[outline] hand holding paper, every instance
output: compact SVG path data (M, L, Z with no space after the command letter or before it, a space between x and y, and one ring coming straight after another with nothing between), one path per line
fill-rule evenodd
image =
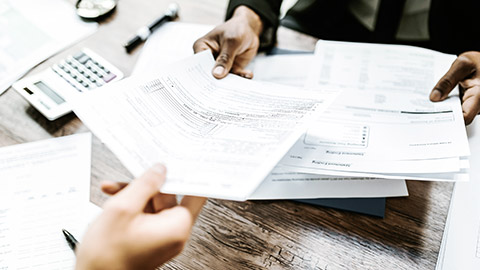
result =
M432 91L430 97L431 101L441 101L446 99L451 91L458 85L462 86L463 93L462 102L463 116L467 125L471 123L476 115L480 112L480 74L478 71L480 68L480 52L467 52L460 55L454 62L448 71L438 82Z
M86 269L153 269L179 254L189 237L193 225L206 199L204 198L184 196L180 204L178 204L174 195L160 194L158 188L165 182L166 170L164 166L157 164L144 173L141 177L135 180L124 188L120 185L112 185L104 186L109 192L115 195L107 201L104 207L104 211L90 227L77 251L77 270Z

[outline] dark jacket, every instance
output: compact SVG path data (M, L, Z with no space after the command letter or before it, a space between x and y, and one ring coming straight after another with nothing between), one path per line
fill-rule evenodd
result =
M282 25L323 39L362 42L391 43L418 45L447 53L457 54L472 50L480 51L480 0L431 0L428 25L430 38L429 42L406 42L395 40L379 40L375 34L367 29L350 14L347 7L348 2L353 0L299 0L288 12L282 21ZM263 46L272 46L275 41L275 32L279 25L279 12L282 0L231 0L227 10L227 19L231 17L235 8L240 5L246 5L255 11L263 19L265 31L262 36Z

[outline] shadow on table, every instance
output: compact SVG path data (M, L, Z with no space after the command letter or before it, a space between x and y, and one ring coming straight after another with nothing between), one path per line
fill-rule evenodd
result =
M73 120L77 119L74 113L69 113L53 121L50 121L37 110L33 106L29 106L26 111L26 114L29 116L51 135L56 136L66 135L67 133L64 127L68 126L70 130L73 126L68 124ZM73 133L74 129L73 131L67 134ZM57 134L60 132L62 134Z

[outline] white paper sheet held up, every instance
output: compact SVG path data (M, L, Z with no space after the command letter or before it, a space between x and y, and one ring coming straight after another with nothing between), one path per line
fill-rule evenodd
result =
M74 5L63 0L0 0L0 94L4 92L11 84L25 73L31 68L55 53L94 32L97 28L97 24L92 22L88 23L81 20L75 13Z
M408 192L405 180L391 180L379 178L365 177L352 177L299 173L298 168L277 166L275 168L249 199L282 199L286 198L295 199L303 198L307 199L314 198L356 198L379 197L391 197L408 196ZM306 70L308 70L314 58L313 54L283 54L285 55L262 56L257 56L249 66L254 73L254 80L273 82L294 86L305 87L307 78ZM390 168L395 165L388 163Z
M72 269L75 262L75 257L65 240L61 228L67 229L80 239L91 217L89 202L91 145L91 133L86 133L36 142L0 148L0 269Z
M143 77L132 77L98 91L84 94L74 102L74 111L82 120L101 140L105 142L123 163L134 175L138 175L156 162L164 162L168 169L167 182L162 188L162 192L242 200L246 200L304 131L306 125L310 118L330 104L337 94L304 91L279 85L257 82L230 75L222 80L217 80L210 74L215 62L210 52L206 51L176 63L154 75Z
M298 153L305 144L311 144L315 145L321 142L328 147L325 151L325 156L315 162L324 162L324 169L341 170L348 166L348 171L367 171L373 173L407 173L456 172L463 168L468 168L468 162L460 162L460 157L440 158L417 160L394 160L388 159L376 160L366 156L361 147L357 147L356 151L344 151L345 145L360 145L363 140L365 129L371 128L368 123L362 122L353 115L336 114L339 109L335 107L342 103L352 106L365 103L354 94L352 99L350 91L359 92L363 95L364 91L346 90L340 96L324 114L317 124L310 128L308 133L301 138L291 150L292 154ZM307 85L307 76L305 72L317 58L311 54L288 54L287 55L259 56L248 66L254 73L254 80L268 81L303 87ZM327 121L334 116L335 122L323 121L324 116ZM361 122L352 123L350 119L354 119ZM390 141L382 140L383 146ZM376 140L370 144L380 144Z
M353 181L355 187L361 185L361 188L354 188L346 182L351 179L339 180L343 177L314 176L307 174L301 174L292 172L284 173L276 169L267 178L249 199L311 198L332 197L369 197L408 196L405 181L395 180L391 183L384 183L389 180L373 180L359 181L360 177ZM164 25L149 38L135 67L134 74L145 74L155 72L162 67L194 54L192 48L194 42L213 28L214 26L176 22L172 22ZM313 59L313 55L282 55L280 56L257 56L251 66L255 73L254 80L258 80L303 87L307 78L306 68ZM286 178L295 180L287 183Z
M318 41L316 55L308 81L309 88L321 87L345 89L332 106L323 114L319 120L282 160L280 164L301 167L315 169L373 173L380 173L376 163L391 160L402 160L404 166L401 171L410 176L414 173L435 174L440 166L418 166L417 160L423 159L432 164L446 162L448 158L458 158L468 156L469 152L460 103L457 95L443 102L433 103L428 100L429 93L439 78L448 68L455 57L424 49L405 46ZM448 172L459 172L463 169L458 162L450 164Z

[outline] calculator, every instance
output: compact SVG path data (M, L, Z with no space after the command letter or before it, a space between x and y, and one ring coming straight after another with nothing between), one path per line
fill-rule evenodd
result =
M23 79L13 84L13 88L19 93L34 107L39 111L48 119L52 121L72 111L70 105L65 101L70 97L96 89L102 86L122 79L124 75L120 70L89 49L85 48L79 52L66 58L50 67L50 68L38 74Z

